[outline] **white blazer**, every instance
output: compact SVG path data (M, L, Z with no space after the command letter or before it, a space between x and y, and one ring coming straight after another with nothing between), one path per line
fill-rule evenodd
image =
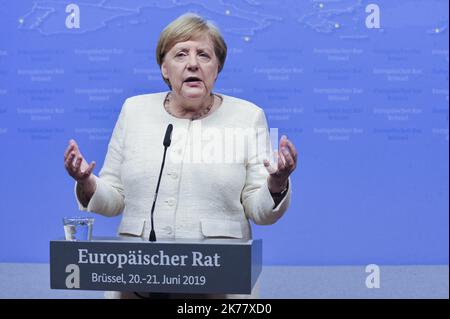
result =
M148 239L150 228L150 213L164 150L162 142L168 124L173 123L172 143L168 150L154 214L154 223L157 238L200 238L217 237L251 239L252 235L249 220L257 224L274 224L288 208L291 194L290 186L287 194L276 208L267 185L268 174L262 162L271 153L270 138L266 148L256 147L257 141L249 137L245 142L243 148L231 147L230 136L241 130L261 128L267 132L267 123L263 110L248 101L224 95L222 105L207 117L199 120L178 119L164 111L163 103L167 92L130 97L125 101L112 134L104 164L96 180L97 188L86 208L78 200L75 184L75 192L80 210L85 210L107 216L115 216L123 212L118 234L122 236L141 236ZM257 140L262 136L259 129ZM217 155L211 158L209 154Z

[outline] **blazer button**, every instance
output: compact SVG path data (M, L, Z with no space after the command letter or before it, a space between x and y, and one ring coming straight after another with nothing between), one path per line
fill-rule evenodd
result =
M175 172L173 172L170 174L172 178L176 180L178 178L178 174Z
M174 206L176 202L177 201L173 198L169 198L167 201L168 205L170 206Z
M172 227L168 226L164 227L164 229L165 230L167 234L172 234Z

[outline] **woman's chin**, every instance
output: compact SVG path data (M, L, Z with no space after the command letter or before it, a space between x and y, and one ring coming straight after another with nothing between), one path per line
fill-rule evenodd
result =
M196 87L191 87L189 88L184 88L183 91L183 95L185 98L192 99L197 99L202 98L208 93L206 92L205 92L204 88Z

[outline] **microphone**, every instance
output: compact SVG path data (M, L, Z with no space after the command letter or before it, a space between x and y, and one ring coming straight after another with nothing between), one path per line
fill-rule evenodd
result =
M153 218L155 206L159 189L162 174L165 162L167 148L170 146L171 142L171 138L173 127L172 123L171 125L170 123L167 127L163 142L164 150L163 158L156 189L151 210L151 229L149 237L149 241L151 242L155 242L156 240L156 235L154 229L154 218Z
M169 147L171 143L171 138L173 127L172 123L171 125L170 123L167 127L163 143L164 147Z

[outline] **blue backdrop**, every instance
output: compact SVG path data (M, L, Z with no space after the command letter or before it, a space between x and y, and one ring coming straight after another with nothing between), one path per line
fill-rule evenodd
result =
M49 262L49 240L63 236L62 217L79 214L73 194L73 181L64 170L63 153L70 138L78 140L87 159L97 161L96 175L102 165L111 133L124 99L129 96L166 90L156 63L154 51L160 31L177 16L188 11L196 12L216 22L223 32L229 48L227 63L216 84L216 91L252 101L265 109L269 124L294 141L299 151L299 165L293 176L293 201L287 214L275 225L254 227L255 238L264 238L264 263L269 264L304 265L363 264L448 264L449 242L449 146L448 113L449 24L447 0L413 1L307 0L159 1L127 0L25 1L0 1L0 243L0 262ZM96 216L94 236L114 235L120 219Z

